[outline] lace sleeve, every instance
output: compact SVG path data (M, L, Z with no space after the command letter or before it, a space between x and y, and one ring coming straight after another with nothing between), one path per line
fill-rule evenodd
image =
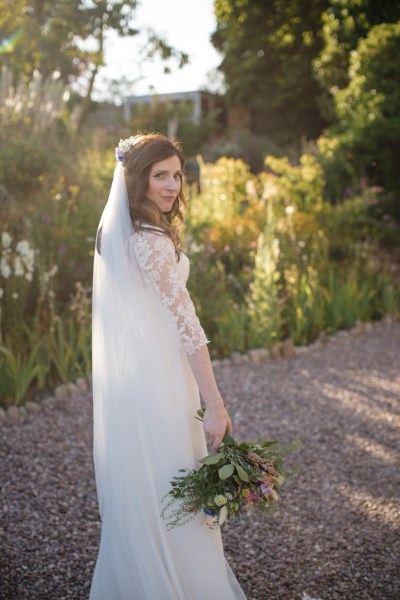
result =
M134 250L140 270L145 281L154 287L170 319L174 322L179 342L182 349L186 354L192 354L198 349L208 343L208 341L197 317L193 303L188 292L184 281L178 270L173 242L166 235L147 232L139 232L133 244Z

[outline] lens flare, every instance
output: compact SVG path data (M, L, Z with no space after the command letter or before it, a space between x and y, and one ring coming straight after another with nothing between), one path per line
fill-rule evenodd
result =
M21 36L23 30L23 26L19 26L10 37L0 40L0 54L5 54L13 52L18 41Z

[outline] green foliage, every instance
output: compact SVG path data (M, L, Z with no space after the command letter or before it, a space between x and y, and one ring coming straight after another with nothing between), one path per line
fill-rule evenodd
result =
M101 64L103 60L103 39L106 28L115 30L121 35L134 35L138 33L132 26L137 0L122 1L122 0L87 2L60 0L56 3L45 0L38 2L31 0L18 0L14 3L3 0L0 3L0 31L3 38L11 35L14 29L19 26L23 27L22 33L12 52L4 58L14 71L29 76L36 68L46 75L57 69L61 72L62 79L67 82L70 77L79 77L96 64ZM84 42L91 39L93 51L84 50Z
M274 174L279 176L275 181L276 190L274 194L274 198L278 198L287 206L295 205L298 210L316 212L321 208L323 201L324 178L322 168L314 156L307 154L301 156L298 166L291 164L287 158L279 158L272 156L268 156L265 161L265 164Z
M323 47L318 55L313 61L314 74L321 87L322 91L318 99L318 103L325 118L330 122L334 122L336 115L334 107L334 97L337 91L346 88L350 82L349 69L352 55L357 48L359 42L367 36L369 31L373 26L384 23L394 23L400 19L400 3L387 0L376 2L372 0L334 0L329 3L329 7L321 14Z
M316 102L319 89L312 72L312 62L322 48L321 31L321 12L329 6L329 1L309 0L305 3L299 0L285 1L257 2L249 0L215 0L215 9L217 29L212 38L214 45L224 54L220 68L223 72L228 89L229 104L245 106L252 114L252 128L254 132L267 134L280 144L298 143L301 135L314 138L319 134L324 123L320 116Z
M215 0L217 27L212 39L214 44L223 56L220 68L224 75L227 86L227 99L230 106L247 111L251 129L254 133L267 135L289 153L295 145L297 155L301 136L316 139L326 124L335 124L338 119L336 108L338 94L350 85L357 54L368 38L371 46L375 26L394 26L400 20L400 7L399 2L366 0L306 0L258 2L254 0ZM379 86L366 84L366 91L377 90L378 96L369 100L360 98L366 114L365 127L370 127L371 104L379 103ZM398 88L398 74L385 76L392 63L382 56L380 81L384 78ZM399 52L392 47L393 63ZM381 129L382 141L390 130ZM394 153L390 143L386 154ZM237 150L235 156L243 156Z
M233 352L245 352L247 348L247 338L248 316L245 304L239 305L233 302L229 297L225 297L225 304L222 310L214 317L215 329L215 338L216 342L213 346L219 356L227 356Z
M398 108L400 101L400 23L379 25L372 28L365 39L360 40L356 51L352 53L349 70L349 83L347 87L335 93L335 99L338 124L330 130L328 139L324 138L320 140L321 162L327 175L327 195L335 201L342 200L347 186L363 188L366 181L372 189L382 192L383 203L376 202L370 213L382 218L386 214L391 215L400 222L400 214L397 197L400 181L397 157L400 151L400 118Z
M273 238L273 225L270 211L265 233L259 235L252 282L250 283L247 301L249 320L248 339L249 347L253 348L270 346L281 338L281 302L279 296L279 281L280 275L277 264L280 251L278 238Z
M59 125L59 111L55 110L44 119L40 115L40 99L45 98L55 106L65 90L63 86L57 88L36 77L34 86L25 87L21 81L16 99L11 85L4 85L4 70L2 88L3 96L11 100L0 111L1 127L0 172L2 221L0 247L0 345L3 349L0 356L0 401L5 404L19 402L60 381L68 381L91 370L91 324L89 287L91 280L94 237L101 211L107 197L115 163L112 155L102 156L94 149L77 151L76 145L69 145L69 152L63 153L66 143ZM76 283L77 278L86 283ZM18 102L21 110L16 109Z
M75 115L75 130L80 130L91 104L91 95L100 67L104 65L104 43L107 35L111 30L120 36L136 36L140 31L133 26L137 7L137 0L98 0L94 1L66 0L51 1L19 0L14 1L0 0L0 39L11 40L11 45L0 53L0 64L10 67L16 79L20 76L30 79L35 71L39 71L45 78L55 71L59 72L63 83L79 82L82 90L82 81L85 88L80 105ZM173 47L152 30L148 30L142 53L149 59L157 55L165 62L167 71L169 59L174 59L181 68L188 60L187 54Z
M11 392L11 396L15 403L19 404L24 397L29 387L38 374L37 355L37 347L31 348L29 353L26 357L20 354L16 354L7 348L0 346L0 352L4 354L5 358L0 363L0 371L7 380L8 387Z
M370 189L337 205L328 204L323 197L324 179L321 167L311 155L305 155L298 165L272 157L267 158L268 171L255 176L242 160L222 158L212 165L200 161L200 193L192 189L184 244L193 266L188 284L200 319L210 340L212 356L228 356L232 351L244 352L250 348L268 347L290 336L297 345L311 341L323 330L331 331L350 326L358 319L375 319L387 314L398 315L400 293L382 262L377 260L378 241L382 238L381 224L368 213ZM61 173L51 166L41 181L41 187L25 194L25 181L15 180L14 201L8 196L0 243L0 364L0 401L4 406L13 401L21 402L62 381L66 382L89 372L91 367L91 279L95 230L108 194L114 163L112 153L103 154L93 148L69 155L68 168Z

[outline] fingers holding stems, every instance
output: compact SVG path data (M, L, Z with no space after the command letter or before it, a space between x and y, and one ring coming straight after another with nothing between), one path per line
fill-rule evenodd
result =
M207 408L203 418L203 424L204 430L209 440L210 444L215 451L220 447L225 433L232 433L232 424L229 416L224 406L216 408Z

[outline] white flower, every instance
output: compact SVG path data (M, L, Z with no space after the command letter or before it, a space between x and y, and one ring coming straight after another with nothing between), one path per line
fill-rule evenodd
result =
M3 297L4 293L4 289L2 288L0 288L0 299Z
M293 206L289 205L290 206L286 206L285 211L288 216L290 216L294 213L295 209Z
M25 279L28 281L32 281L33 277L32 278L32 274L31 272L27 272L25 275Z
M280 250L279 239L275 238L272 242L272 255L275 261L276 260L279 258Z
M218 520L220 527L226 521L228 514L228 510L226 505L224 505L220 510L219 518L219 522Z
M24 270L22 262L20 257L16 256L14 260L14 272L15 276L23 276L24 274Z
M56 265L52 265L54 266L50 269L49 274L50 277L53 277L57 274L58 270L58 266Z
M11 269L6 259L4 257L1 259L0 266L0 272L3 278L4 277L6 279L10 277L11 273Z
M34 270L34 266L35 250L31 248L27 240L22 240L17 244L16 249L20 255L23 263L28 271L31 272Z
M17 252L18 252L22 255L20 256L24 256L29 252L30 248L29 242L26 240L21 240L17 243L16 248Z
M7 232L3 232L1 238L3 248L8 248L10 245L12 240L11 235Z
M227 503L227 498L225 495L219 494L221 495L216 495L214 498L214 504L217 506L222 506Z
M11 296L13 299L17 299L19 295L17 294L19 293L15 292L11 294Z
M253 180L248 180L246 183L246 193L248 196L257 197L257 190L255 184Z

